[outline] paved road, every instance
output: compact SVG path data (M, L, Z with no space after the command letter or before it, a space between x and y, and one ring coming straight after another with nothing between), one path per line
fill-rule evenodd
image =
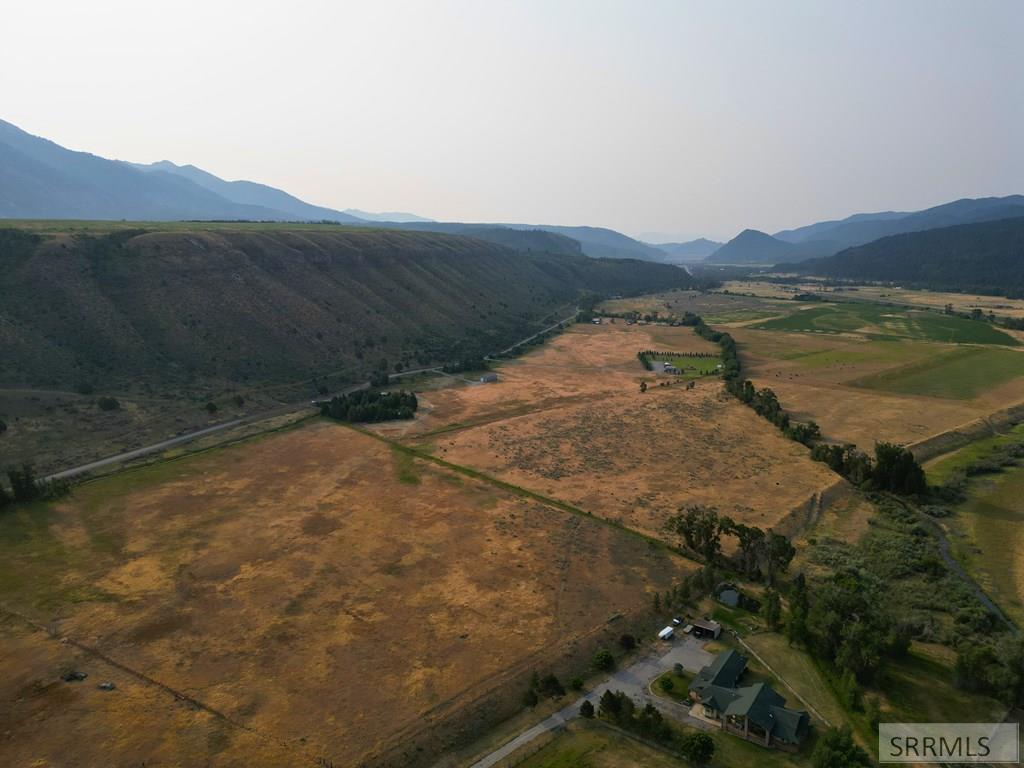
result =
M489 768L544 733L558 729L574 718L579 716L579 707L585 699L596 706L605 690L622 691L641 704L651 703L667 716L695 727L707 729L708 725L703 721L690 717L685 707L665 698L651 695L648 689L650 682L660 674L673 668L679 662L688 672L695 672L710 663L714 656L703 649L698 641L691 637L674 640L626 667L615 672L586 695L517 736L498 749L473 764L470 768Z
M217 424L161 441L150 445L127 451L52 474L46 479L63 479L87 473L110 465L127 461L153 453L157 453L172 447L190 442L204 436L245 424L312 408L310 401L303 401L289 404L241 418ZM427 372L435 372L440 368L430 367L409 370L391 375L391 379L401 378ZM362 383L323 397L323 399L349 394L369 387L369 383Z
M46 479L51 480L68 478L83 474L114 464L124 462L189 442L206 435L241 425L310 408L308 400L286 405L260 413L207 427L148 445L74 467L49 475ZM500 353L505 354L541 335L557 328L564 323L575 318L579 312L578 308L571 316L520 341ZM407 370L400 373L391 374L390 379L401 378L428 372L441 372L441 365ZM325 395L323 400L369 388L369 382L353 386L331 395Z
M572 315L514 344L499 353L500 354L506 354L541 335L551 331L559 327L565 323L574 320L579 314L579 309L577 308Z

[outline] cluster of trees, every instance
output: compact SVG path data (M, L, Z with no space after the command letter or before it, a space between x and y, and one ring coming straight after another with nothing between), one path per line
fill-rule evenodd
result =
M811 449L811 459L827 464L832 470L842 475L855 485L903 495L915 495L924 493L927 489L925 473L910 451L904 447L886 442L878 442L875 446L875 460L852 444L840 445L818 444Z
M787 437L809 446L820 437L820 429L816 423L810 421L806 424L792 423L789 416L782 408L774 391L769 388L757 390L751 382L743 378L736 343L732 336L725 332L716 331L706 324L700 316L687 312L682 319L682 324L693 327L698 335L719 345L723 362L723 377L727 391L743 403L751 407L756 413L777 426Z
M483 356L475 356L463 358L457 361L445 364L441 369L447 373L459 373L469 371L486 370L490 367L487 361Z
M840 728L830 727L818 741L812 753L811 761L813 768L870 768L873 764L870 755L854 741L851 729L847 724Z
M566 691L564 687L555 674L549 673L542 677L535 671L531 678L530 684L524 696L524 703L528 706L532 707L536 705L541 697L548 698L559 698L565 695Z
M6 473L9 489L0 480L0 509L17 504L46 499L53 499L65 495L70 489L69 482L62 480L49 480L37 477L31 464L24 464L20 467L9 468Z
M418 401L414 393L405 391L387 392L380 392L376 390L364 390L335 397L328 402L321 403L321 413L339 421L372 423L396 419L411 419L418 407Z
M741 380L732 393L739 400L750 407L759 415L772 423L785 433L790 427L790 419L788 415L782 408L774 391L766 387L759 390L748 380Z
M715 743L711 736L700 731L682 735L669 725L658 710L650 702L640 709L625 692L606 690L602 695L596 712L599 717L623 729L677 751L681 756L698 766L707 764L713 757L715 750ZM582 717L594 717L594 707L589 701L584 701L580 710Z
M875 678L885 659L899 658L908 652L912 633L910 626L898 620L888 609L880 583L858 570L844 569L817 587L812 598L803 575L799 574L791 586L789 599L790 609L786 630L790 642L803 644L817 658L837 671L841 688L851 701L856 699L856 687Z
M669 519L665 526L668 531L682 538L688 548L703 558L709 564L715 563L721 556L721 536L728 535L735 537L738 543L737 551L732 560L732 565L747 578L758 580L766 578L769 583L774 583L776 577L787 570L796 552L795 548L787 537L771 530L765 531L757 527L738 523L727 516L720 516L715 508L699 505L690 505Z
M720 575L712 565L706 565L700 569L687 574L681 581L663 592L656 592L653 597L653 610L658 614L662 609L670 611L683 608L693 595L709 594L720 581Z
M717 358L718 355L706 352L669 352L650 350L642 350L639 354L653 359L664 358L684 358L707 359Z
M983 693L994 696L1011 706L1024 706L1024 639L1005 636L997 639L979 638L961 643L958 649L955 667L955 677L957 685L965 690Z

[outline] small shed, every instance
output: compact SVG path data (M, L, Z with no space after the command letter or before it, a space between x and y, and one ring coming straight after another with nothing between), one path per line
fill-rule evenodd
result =
M479 379L480 383L494 383L498 381L498 374L493 372L488 372L481 375Z
M670 626L667 626L660 631L659 630L658 637L659 639L665 641L670 640L674 635L674 627Z
M693 634L700 638L706 638L716 639L720 636L722 627L719 623L712 620L700 619L693 622Z

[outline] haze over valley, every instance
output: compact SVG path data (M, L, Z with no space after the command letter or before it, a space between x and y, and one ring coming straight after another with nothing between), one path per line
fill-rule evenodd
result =
M392 768L865 768L899 759L962 765L978 733L1006 763L1020 755L1024 692L1024 194L1023 6L1015 2L703 5L687 2L268 4L103 2L87 6L55 0L9 8L0 72L0 766ZM941 757L918 750L938 733Z

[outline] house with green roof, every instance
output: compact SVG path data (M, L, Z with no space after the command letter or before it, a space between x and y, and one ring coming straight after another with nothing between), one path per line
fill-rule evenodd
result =
M810 719L806 711L787 708L785 699L766 683L758 683L748 686L739 686L739 681L746 669L747 659L732 649L719 654L712 663L700 670L691 684L689 693L703 718L716 723L724 730L756 743L789 751L797 751L807 734Z

